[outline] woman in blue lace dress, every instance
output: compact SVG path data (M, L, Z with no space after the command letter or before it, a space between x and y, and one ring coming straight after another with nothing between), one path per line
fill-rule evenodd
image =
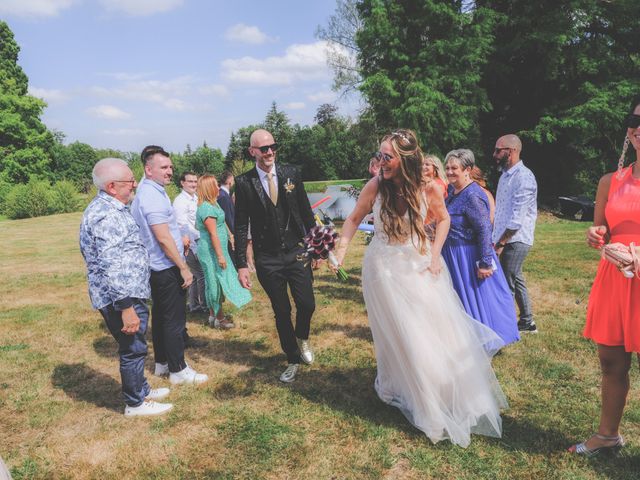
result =
M474 153L466 149L458 149L448 153L445 160L446 171L449 182L448 195L445 201L451 220L450 231L442 250L442 255L449 269L454 286L468 314L475 319L490 328L501 337L505 345L519 340L517 320L513 298L498 259L491 244L491 231L490 210L487 196L483 190L470 176L475 163Z

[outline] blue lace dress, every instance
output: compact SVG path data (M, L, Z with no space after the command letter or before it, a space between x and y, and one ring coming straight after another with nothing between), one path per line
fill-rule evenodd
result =
M450 272L454 287L467 313L475 319L490 328L501 337L505 345L519 340L516 313L512 294L508 286L501 266L491 244L491 236L492 226L490 220L488 199L481 187L475 181L456 195L453 188L450 184L445 202L451 221L450 231L442 250L442 255ZM478 267L495 269L493 275L485 279L479 279L477 275Z

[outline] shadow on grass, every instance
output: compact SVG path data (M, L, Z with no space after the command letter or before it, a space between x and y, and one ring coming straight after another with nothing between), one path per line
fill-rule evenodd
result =
M102 357L109 358L114 358L119 359L118 350L118 345L112 336L106 335L107 336L100 337L94 340L93 347L95 352Z
M267 346L264 339L253 341L235 338L227 339L215 339L199 336L191 337L193 341L194 346L189 349L188 355L193 358L204 357L224 363L231 363L251 366L256 367L264 363L265 357L258 353L267 351ZM272 357L276 359L279 357Z
M370 421L376 424L400 430L411 435L421 436L423 434L412 426L397 408L386 405L379 399L373 387L377 369L369 367L358 367L356 368L335 368L306 371L304 369L300 372L299 377L289 388L313 403L322 404L334 410Z
M360 303L364 303L362 295L362 291L359 282L355 283L351 278L347 283L338 283L336 282L324 285L318 288L321 295L325 297L330 298L333 303L339 300L345 300Z
M326 323L319 324L313 327L314 331L314 335L319 334L325 331L336 331L344 333L348 338L354 338L371 342L373 341L371 331L368 326L359 325L355 326L324 322Z
M72 400L88 402L102 408L115 411L121 413L122 408L121 391L121 385L112 378L81 363L69 364L63 363L55 366L52 376L52 383L55 388L62 389Z
M571 445L572 439L566 435L566 432L552 428L545 428L538 425L525 418L514 418L506 414L502 414L503 426L503 436L500 445L503 449L510 452L517 451L539 454L552 454L564 451Z

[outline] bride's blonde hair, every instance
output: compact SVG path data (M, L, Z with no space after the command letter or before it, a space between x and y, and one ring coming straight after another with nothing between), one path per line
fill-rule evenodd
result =
M427 238L424 227L424 220L421 208L424 197L422 191L422 168L424 160L424 156L413 131L406 129L399 129L383 138L381 143L387 142L400 160L400 170L403 182L401 187L397 188L394 183L381 177L379 188L381 200L381 218L384 230L390 240L401 243L410 237L418 240L417 250L422 254L426 254ZM395 196L403 197L408 204L409 228L407 229L406 225L396 206Z

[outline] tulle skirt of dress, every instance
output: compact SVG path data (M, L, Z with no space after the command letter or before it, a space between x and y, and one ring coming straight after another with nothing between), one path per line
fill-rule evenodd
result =
M451 278L443 262L443 271L437 277L426 271L431 256L421 256L413 245L389 245L376 235L366 251L363 264L362 285L377 361L377 375L375 386L378 395L384 402L399 408L409 421L435 442L448 439L453 443L465 447L469 445L471 433L500 437L502 432L500 410L507 407L507 402L491 366L491 355L504 345L502 340L490 329L467 315L452 285Z

